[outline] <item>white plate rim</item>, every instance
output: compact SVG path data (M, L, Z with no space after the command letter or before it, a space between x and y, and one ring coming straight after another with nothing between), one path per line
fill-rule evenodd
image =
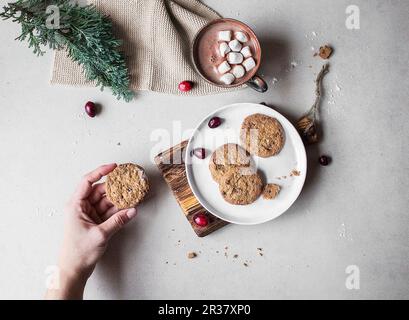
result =
M235 103L223 106L213 111L202 119L194 129L186 147L185 154L185 168L187 180L190 188L198 201L208 212L222 220L233 224L242 225L259 225L276 219L289 210L299 197L304 187L307 174L307 158L305 146L295 126L283 115L275 109L262 104L247 102ZM252 223L253 222L239 222L221 217L219 213L212 210L204 203L202 201L194 185L190 172L190 165L188 160L190 156L190 152L194 137L201 126L218 113L230 108L237 106L242 106L247 105L250 107L254 107L278 114L286 122L287 128L295 133L292 135L296 141L294 141L297 148L301 146L297 152L300 152L302 159L301 167L302 179L299 189L294 198L282 212L276 216Z

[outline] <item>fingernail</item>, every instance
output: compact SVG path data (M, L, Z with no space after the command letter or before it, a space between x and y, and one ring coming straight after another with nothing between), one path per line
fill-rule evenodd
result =
M127 215L129 219L133 219L137 214L137 210L134 208L132 208L127 211Z
M103 166L108 167L113 166L117 166L117 164L115 163L109 163L111 164L106 164Z

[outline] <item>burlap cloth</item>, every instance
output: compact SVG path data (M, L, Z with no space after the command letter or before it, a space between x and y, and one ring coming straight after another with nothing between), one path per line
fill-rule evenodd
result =
M210 21L220 17L217 13L197 0L90 0L102 13L109 15L114 24L114 32L118 38L123 39L123 50L126 56L131 80L131 87L134 91L143 90L174 94L183 94L178 89L178 84L184 80L190 80L196 83L194 89L187 94L192 95L205 95L227 91L225 89L211 85L202 79L195 71L191 57L191 45L194 37L198 30ZM68 58L65 51L56 51L51 83L56 84L84 86L92 86L84 78L81 67Z

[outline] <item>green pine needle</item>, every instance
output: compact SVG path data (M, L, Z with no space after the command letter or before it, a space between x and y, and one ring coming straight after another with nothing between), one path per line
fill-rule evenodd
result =
M86 79L94 82L102 90L106 87L110 87L115 97L128 101L132 100L134 94L129 88L129 75L124 56L120 51L121 41L115 38L112 31L112 24L108 17L102 14L92 5L82 6L67 0L19 0L6 6L0 14L0 18L9 19L21 25L21 34L16 40L23 41L27 40L29 46L37 56L44 55L43 47L47 46L51 49L67 50L69 57L82 66ZM60 25L58 29L47 26L47 22L52 12L46 12L49 6L59 7Z

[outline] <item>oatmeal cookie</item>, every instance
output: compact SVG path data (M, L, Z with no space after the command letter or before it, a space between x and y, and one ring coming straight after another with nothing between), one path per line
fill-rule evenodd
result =
M219 184L222 178L228 171L233 169L238 170L242 168L248 168L253 167L250 154L247 153L243 148L236 144L229 143L222 146L215 150L212 155L209 164L209 169L211 173L214 180Z
M233 170L228 171L221 181L219 187L220 192L223 198L229 203L235 205L247 205L252 203L257 200L262 192L263 187L263 183L261 178L258 174L253 172L249 170L244 169L239 171Z
M142 201L149 191L149 183L147 177L143 168L137 165L128 163L120 165L108 175L106 183L106 194L108 199L119 209L123 209L135 207L137 205Z
M282 188L278 185L274 184L267 184L264 188L263 193L262 195L264 199L268 200L272 200L276 198L278 195L281 189Z
M285 139L284 129L277 119L261 114L254 114L245 118L241 127L240 138L246 150L251 153L261 157L266 158L279 154L284 145Z

